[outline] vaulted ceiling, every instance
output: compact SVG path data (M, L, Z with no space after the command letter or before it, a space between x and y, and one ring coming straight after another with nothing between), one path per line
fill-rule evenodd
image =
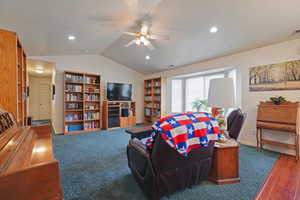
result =
M222 1L218 0L99 0L53 0L49 1L33 0L0 0L0 26L16 31L20 35L29 55L32 56L82 54L101 54L126 66L143 73L152 73L168 69L169 65L179 66L213 58L266 45L291 39L298 36L290 36L293 31L300 28L300 0L277 1L271 0L253 0L249 1L233 0ZM138 31L137 20L145 19L145 15L151 21L150 32L171 36L169 40L157 40L153 42L155 47L154 51L135 45L124 47L132 38L123 34L124 31ZM217 26L219 31L212 35L208 30L213 26ZM75 35L77 40L71 41L67 40L68 35ZM149 60L144 59L146 55L151 56Z

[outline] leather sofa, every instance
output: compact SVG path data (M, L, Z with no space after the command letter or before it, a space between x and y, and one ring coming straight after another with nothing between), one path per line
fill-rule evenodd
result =
M199 183L204 180L207 180L211 166L214 148L214 141L210 141L209 146L194 149L185 157L181 155L175 150L170 147L162 138L159 133L155 135L152 151L148 150L144 144L139 140L135 138L130 140L127 149L128 165L134 177L138 183L141 189L149 198L154 200L159 199L164 196L168 196L177 191L183 190Z

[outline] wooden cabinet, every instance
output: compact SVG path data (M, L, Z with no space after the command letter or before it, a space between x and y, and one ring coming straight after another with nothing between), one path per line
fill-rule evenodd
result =
M217 146L216 144L214 151L213 162L209 177L209 180L217 184L228 184L233 183L240 182L239 173L239 146L237 142L233 140L231 140L232 145Z
M163 103L162 95L163 93L162 87L163 85L163 80L161 77L157 77L159 78L149 79L144 81L144 122L148 124L152 124L163 116L163 110L164 106L162 105Z
M19 125L26 125L27 112L26 107L26 55L24 49L21 44L16 33L0 29L0 85L0 105L6 110L14 114Z
M137 125L136 124L136 109L135 102L131 101L104 101L103 104L103 129L124 128Z
M257 139L257 148L263 148L263 144L274 145L284 147L295 150L296 159L299 160L299 119L300 121L299 114L299 102L284 102L279 105L276 105L272 102L260 102L260 105L258 106L257 119L257 131L256 135ZM267 138L263 137L262 129L268 129L281 131L288 132L292 133L295 139L295 144L289 144L272 140L272 138Z
M127 117L120 117L120 128L124 128L132 126L135 126L136 124L136 117L134 116L129 116Z

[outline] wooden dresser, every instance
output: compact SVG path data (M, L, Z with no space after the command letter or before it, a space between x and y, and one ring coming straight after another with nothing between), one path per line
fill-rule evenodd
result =
M300 126L299 120L300 120L298 111L299 109L299 102L284 102L279 105L276 105L272 102L260 102L258 107L257 118L257 135L256 133L257 141L257 148L263 148L263 144L275 145L295 150L296 159L299 160L299 124ZM292 133L295 139L295 144L288 144L283 142L273 141L272 138L264 138L262 134L262 129L268 129L281 131L288 132Z
M49 126L41 126L31 127L27 126L19 127L15 127L15 126L0 134L0 199L7 200L63 200L63 194L60 175L59 164L57 160L54 157L52 146L51 132Z

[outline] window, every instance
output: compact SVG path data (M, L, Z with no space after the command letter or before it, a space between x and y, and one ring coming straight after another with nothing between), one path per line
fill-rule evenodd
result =
M236 78L237 74L236 69L229 69L231 70L226 70L218 72L210 73L209 72L198 75L190 76L181 78L177 78L172 80L172 91L171 99L172 97L171 112L173 113L193 111L208 111L211 109L206 105L207 101L209 89L210 80L217 78L221 78L228 77L233 78L235 87L236 89Z
M172 80L172 109L171 107L172 112L183 112L182 106L183 104L182 100L183 95L182 95L183 90L182 83L183 81L180 79L174 79L176 80Z
M192 104L195 100L200 99L205 99L205 95L204 90L200 87L198 86L203 85L204 85L204 78L202 77L198 77L194 78L190 78L185 80L186 82L186 94L185 107L185 111L192 111Z

